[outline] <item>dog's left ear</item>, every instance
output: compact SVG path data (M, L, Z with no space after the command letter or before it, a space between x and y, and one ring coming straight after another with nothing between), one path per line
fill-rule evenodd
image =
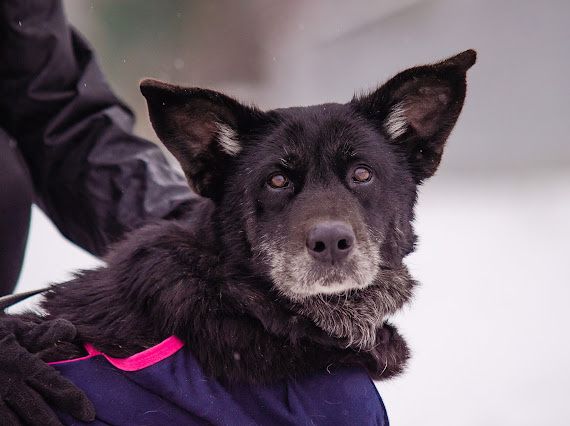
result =
M140 89L147 102L151 122L158 136L167 148L178 160L192 188L201 195L214 199L220 194L228 160L238 155L243 147L243 136L262 121L263 113L254 108L243 105L234 99L215 91L197 88L186 88L151 79L145 79L140 84Z
M374 92L363 97L353 99L350 104L361 114L373 122L390 142L406 155L414 179L418 183L434 174L440 162L445 143L462 109L466 91L466 71L476 62L476 51L468 50L439 63L411 68L398 74Z

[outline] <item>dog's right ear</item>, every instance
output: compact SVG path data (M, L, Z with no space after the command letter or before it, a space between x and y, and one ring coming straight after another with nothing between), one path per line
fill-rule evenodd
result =
M197 88L186 88L151 79L145 79L140 84L140 89L147 102L151 122L159 138L179 162L192 188L201 195L214 199L220 192L226 168L225 164L230 158L238 155L242 148L242 136L263 119L263 113L253 108L246 106L227 96L214 91Z

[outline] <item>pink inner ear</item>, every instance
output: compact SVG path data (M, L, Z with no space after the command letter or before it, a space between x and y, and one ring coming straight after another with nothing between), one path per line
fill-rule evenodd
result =
M432 136L438 131L442 124L443 118L450 102L450 89L447 87L421 87L416 94L410 95L402 102L405 119L421 138L426 138Z

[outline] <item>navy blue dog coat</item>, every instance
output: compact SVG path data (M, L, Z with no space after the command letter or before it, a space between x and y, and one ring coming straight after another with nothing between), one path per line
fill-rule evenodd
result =
M190 350L177 338L173 336L153 347L124 359L112 358L86 344L87 356L77 359L50 363L83 390L96 407L97 419L91 425L342 425L389 425L384 405L373 383L365 371L359 368L348 368L311 375L301 379L284 381L274 385L258 386L243 384L225 386L211 378L206 377ZM67 425L87 424L78 421L64 413L59 413L62 422Z

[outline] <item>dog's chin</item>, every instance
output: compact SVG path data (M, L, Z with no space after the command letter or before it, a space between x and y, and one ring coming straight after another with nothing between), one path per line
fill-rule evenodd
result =
M348 265L324 268L311 262L306 262L304 266L295 268L295 262L290 262L290 267L272 268L271 277L275 286L282 295L294 301L301 301L322 295L341 295L356 290L361 290L373 284L378 274L378 267L371 262L353 262Z

